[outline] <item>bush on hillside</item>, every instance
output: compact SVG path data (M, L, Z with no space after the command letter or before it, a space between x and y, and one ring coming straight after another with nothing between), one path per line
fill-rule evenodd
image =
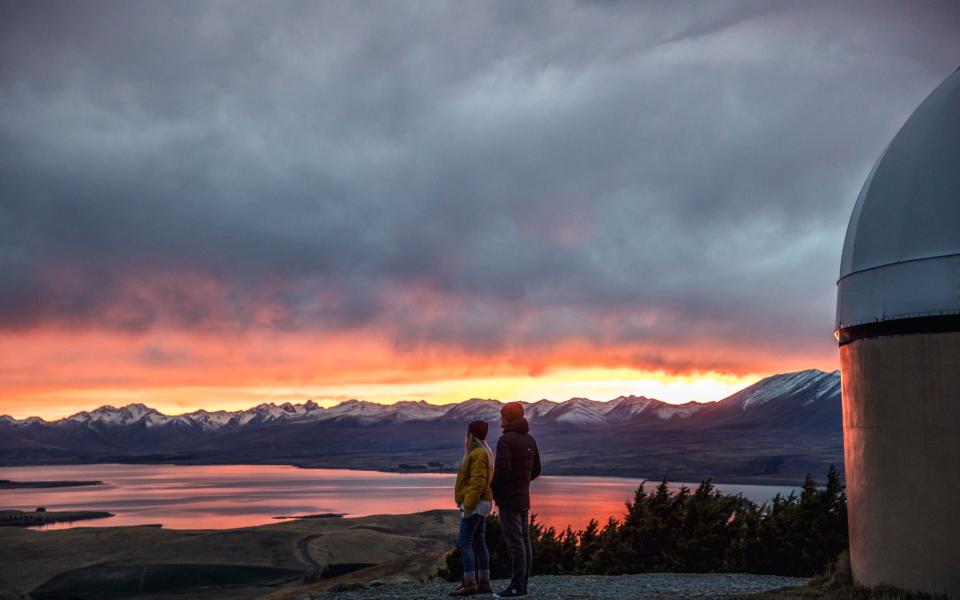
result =
M611 517L603 527L594 519L582 530L545 528L531 516L530 533L534 553L533 574L621 574L651 572L741 572L798 576L812 576L825 570L847 547L846 497L836 469L831 465L825 486L819 486L808 474L799 494L778 495L769 503L757 506L738 495L722 495L708 479L692 491L685 486L673 493L663 481L649 494L644 483L639 486L632 501L626 502L626 514L621 522ZM491 573L494 578L509 577L509 560L498 517L493 515L487 518L486 538L491 555ZM448 555L442 576L455 580L463 571L458 550Z

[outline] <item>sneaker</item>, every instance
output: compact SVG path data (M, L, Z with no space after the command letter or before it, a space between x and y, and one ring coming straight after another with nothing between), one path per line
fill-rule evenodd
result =
M478 593L477 583L462 581L455 589L449 593L449 596L456 597L471 596Z
M495 598L512 598L526 596L527 594L525 590L521 588L515 586L511 586L506 588L500 592L494 595Z

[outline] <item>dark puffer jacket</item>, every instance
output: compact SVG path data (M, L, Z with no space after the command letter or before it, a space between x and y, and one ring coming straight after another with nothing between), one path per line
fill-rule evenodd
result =
M494 499L501 510L517 512L530 510L529 483L541 474L540 456L536 442L529 434L529 425L525 418L519 418L506 424L497 444L494 475L492 486Z

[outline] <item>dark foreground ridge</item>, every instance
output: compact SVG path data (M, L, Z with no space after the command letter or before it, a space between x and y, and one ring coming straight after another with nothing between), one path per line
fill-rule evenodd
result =
M539 576L531 578L529 599L581 600L592 599L626 600L660 598L737 598L746 595L778 589L800 587L809 583L806 579L767 575L655 573L617 576ZM454 585L439 578L424 584L405 583L381 584L377 581L370 584L344 584L319 595L304 594L296 599L384 600L388 599L407 600L434 598L444 598ZM507 579L492 582L495 591L507 586ZM492 598L492 595L476 595L477 599Z

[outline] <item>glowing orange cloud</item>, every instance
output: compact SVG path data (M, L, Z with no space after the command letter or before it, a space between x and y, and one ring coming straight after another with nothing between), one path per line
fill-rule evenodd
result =
M197 409L241 409L263 401L304 401L311 398L328 404L352 397L388 403L413 398L444 404L475 397L532 400L544 397L560 400L578 395L603 400L622 394L640 394L672 402L716 400L768 373L814 366L832 370L834 356L773 356L766 352L707 343L691 346L649 348L633 344L596 345L577 340L543 348L508 347L494 351L471 352L452 346L432 343L400 348L385 333L373 331L315 334L257 329L237 333L152 330L137 334L50 327L0 335L0 412L23 418L32 415L54 418L107 403L117 405L139 400L171 414Z

